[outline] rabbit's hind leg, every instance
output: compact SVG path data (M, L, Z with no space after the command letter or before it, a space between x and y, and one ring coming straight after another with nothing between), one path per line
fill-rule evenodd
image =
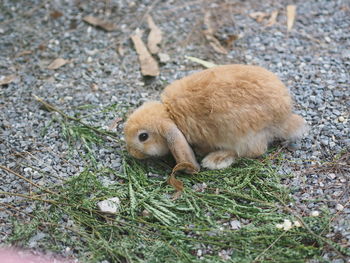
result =
M202 166L211 170L227 168L228 167L235 161L236 154L232 151L226 150L220 150L209 153L202 161Z
M257 158L258 157L262 155L266 152L268 147L269 135L268 131L264 129L264 130L261 131L257 133L253 133L246 137L239 143L241 144L236 144L236 149L238 153L239 157Z
M284 143L289 149L294 150L298 148L298 144L300 140L307 131L308 130L308 126L305 120L300 116L296 114L291 114L287 120L277 127L276 126L275 137L282 139L283 139L287 142Z

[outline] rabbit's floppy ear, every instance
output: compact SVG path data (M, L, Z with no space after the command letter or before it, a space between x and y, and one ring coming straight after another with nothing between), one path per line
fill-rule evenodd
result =
M201 169L195 158L194 153L183 134L173 122L168 121L161 124L161 132L164 138L166 139L169 149L176 160L177 164L184 163L190 163L193 167L193 169L189 168L185 170L188 173L192 173L197 172Z

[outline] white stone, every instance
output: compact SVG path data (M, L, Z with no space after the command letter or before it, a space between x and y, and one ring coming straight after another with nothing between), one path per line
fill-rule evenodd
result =
M303 225L299 222L301 221L294 221L293 223L295 227L300 227Z
M336 208L338 211L343 211L344 210L344 206L340 204L338 204L337 203Z
M27 173L32 172L32 168L28 167L27 167L23 169L25 173Z
M339 122L344 122L345 120L346 119L342 116L338 117L338 119Z
M320 214L320 212L315 210L316 211L312 211L310 215L314 217L318 217Z
M170 56L168 54L164 53L159 53L158 56L161 63L166 63L170 61Z
M240 229L241 227L241 225L240 221L236 220L234 220L230 221L230 223L231 229L236 230Z
M107 213L115 214L118 210L120 206L120 199L117 197L112 197L114 198L109 198L109 199L98 202L97 205L100 211Z
M289 219L285 219L283 223L283 229L286 231L290 230L292 227L292 223Z
M283 228L283 224L276 224L276 228L278 229L282 229Z
M329 172L328 177L333 180L334 178L335 180L336 176L334 173L330 173Z

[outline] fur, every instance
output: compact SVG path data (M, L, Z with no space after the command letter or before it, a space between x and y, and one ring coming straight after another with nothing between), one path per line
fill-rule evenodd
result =
M125 126L126 143L129 149L135 149L146 156L160 156L165 154L172 148L171 152L176 155L176 151L186 152L190 151L182 140L177 150L175 145L170 145L164 127L174 124L185 138L187 143L197 149L202 154L208 154L201 165L211 169L217 169L226 167L232 163L235 157L256 157L266 152L268 143L277 138L291 141L300 138L305 130L306 125L303 118L292 113L292 99L287 89L277 76L265 69L257 66L241 65L224 65L201 71L174 82L165 88L161 96L161 102L148 102L135 111L129 118ZM141 130L146 130L150 135L149 140L143 143L138 142L137 137ZM130 150L131 154L138 158L134 153ZM190 157L190 152L185 154Z

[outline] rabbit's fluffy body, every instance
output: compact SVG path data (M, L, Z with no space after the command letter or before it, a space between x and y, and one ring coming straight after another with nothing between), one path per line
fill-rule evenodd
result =
M199 169L189 144L200 154L208 154L202 161L203 166L212 169L217 169L227 167L238 157L256 157L266 152L268 143L277 138L293 141L301 137L305 129L305 122L303 118L292 113L292 100L287 89L277 76L265 69L257 66L239 65L226 65L205 70L188 76L173 83L165 88L161 96L161 102L147 102L134 112L129 118L125 126L125 131L127 146L130 153L137 158L142 158L150 156L162 156L170 150L178 162L191 162ZM145 142L139 142L138 135L142 132L148 133L149 137ZM188 145L177 137L183 135Z

